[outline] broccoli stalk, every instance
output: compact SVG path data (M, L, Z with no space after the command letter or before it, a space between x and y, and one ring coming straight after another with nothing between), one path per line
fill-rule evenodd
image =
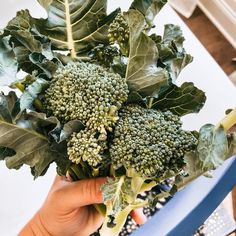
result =
M223 118L216 127L222 126L226 132L236 124L236 108L232 110L231 109L230 113Z
M144 207L148 204L148 201L142 201L137 199L137 195L139 194L142 189L145 179L136 175L132 170L135 176L131 177L124 175L115 179L109 179L108 184L105 184L102 188L104 195L104 202L106 206L106 215L105 220L102 227L100 231L100 236L114 236L118 235L122 228L125 222L127 217L132 210Z

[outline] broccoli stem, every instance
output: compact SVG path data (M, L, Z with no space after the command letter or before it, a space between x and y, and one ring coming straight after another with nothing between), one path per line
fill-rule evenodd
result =
M94 207L104 218L106 214L106 206L103 204L93 204Z
M74 165L71 165L67 171L67 175L69 175L73 181L77 181L79 180L86 179L88 178L88 174L87 176L86 173L85 174L81 165L72 164ZM106 206L103 204L95 204L93 205L96 210L103 216L107 215L106 214Z
M22 92L24 92L25 88L25 86L21 83L19 82L15 84L15 87L21 91Z
M100 236L117 236L121 230L130 212L133 210L131 206L128 206L123 210L119 212L116 216L116 225L113 227L108 227L109 219L110 218L106 217L104 222L103 223L102 227L99 232L100 234ZM109 208L112 208L112 206L109 207L107 204L107 211L109 211Z
M141 208L147 205L148 202L147 201L143 201L143 202L136 203L128 205L126 208L116 214L116 221L115 219L116 225L113 227L109 227L109 219L110 218L106 217L101 229L100 228L99 234L100 232L100 236L115 236L119 235L119 234L122 229L123 225L124 225L127 218L131 211L135 209ZM107 214L112 211L112 204L107 204Z
M223 127L225 131L227 131L236 124L236 108L234 109L227 115L222 119L216 127L217 129L220 125L221 126Z

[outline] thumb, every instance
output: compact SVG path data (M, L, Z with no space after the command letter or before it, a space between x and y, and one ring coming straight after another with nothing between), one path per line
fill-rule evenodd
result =
M62 188L56 191L58 195L63 201L63 205L64 205L68 208L74 209L75 208L93 204L103 203L103 199L101 190L101 186L107 181L107 178L103 177L102 178L98 178L81 180L74 182L69 182L63 181L67 183L66 184L64 183Z

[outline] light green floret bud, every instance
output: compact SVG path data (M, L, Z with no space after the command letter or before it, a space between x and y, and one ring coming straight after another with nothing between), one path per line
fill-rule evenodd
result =
M70 160L75 163L78 164L82 161L86 162L91 166L95 167L99 165L103 160L103 156L102 155L105 149L107 149L107 142L104 140L100 140L97 136L97 132L98 131L94 130L84 129L86 130L83 130L78 133L73 133L67 145L68 146L67 151Z
M120 118L116 126L114 133L114 139L109 149L114 169L117 169L121 167L125 167L127 171L134 170L140 176L147 178L161 178L168 172L178 173L184 166L184 156L186 152L194 149L197 143L197 139L193 136L191 132L182 130L181 128L182 124L179 117L173 114L169 111L164 112L143 108L137 105L128 105L121 110L119 114Z
M108 32L108 35L110 42L115 43L117 43L120 47L120 49L123 55L128 56L129 52L129 37L130 33L129 30L129 26L124 17L122 13L119 13L111 24L110 24Z

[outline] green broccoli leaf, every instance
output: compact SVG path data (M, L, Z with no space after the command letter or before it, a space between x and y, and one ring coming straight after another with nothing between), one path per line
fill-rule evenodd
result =
M139 93L142 97L149 96L156 96L162 86L168 84L168 80L169 78L167 70L156 66L158 58L158 51L154 41L150 37L146 35L143 31L145 29L146 23L144 16L140 12L136 10L130 10L124 15L129 25L130 31L130 49L129 60L126 72L126 80L128 84L131 91L135 91Z
M18 64L15 55L11 46L9 42L10 38L9 36L3 37L1 35L0 40L0 86L4 86L6 85L8 86L12 84L13 82L17 80L16 76L18 69Z
M38 30L37 21L30 14L28 10L20 10L17 14L8 24L4 30L4 35L8 35L13 43L13 51L17 61L19 68L31 74L34 70L38 70L46 73L49 79L55 71L59 62L53 53L50 40L45 36L41 34Z
M173 42L178 49L182 50L183 46L184 39L182 31L178 25L168 24L166 24L164 30L163 38L163 42L167 45Z
M47 136L43 135L35 130L34 128L37 127L42 131L42 126L40 127L33 122L24 118L25 114L17 113L17 111L20 111L19 106L17 103L17 96L12 92L6 96L0 95L1 106L0 127L0 153L1 159L4 159L8 168L13 169L11 168L18 169L24 164L29 165L33 174L35 178L39 176L44 174L51 162L55 161L56 159L60 158L60 153L51 150L51 145ZM51 128L56 126L51 124Z
M107 183L102 186L102 190L105 206L106 204L106 214L105 221L100 231L100 235L118 235L122 228L124 224L129 213L134 209L141 208L148 205L148 201L141 201L137 199L137 192L132 192L137 190L137 186L135 185L132 186L132 178L128 178L127 176L122 176L115 179L108 179ZM144 179L141 180L143 184ZM136 180L133 181L136 182Z
M232 136L232 139L228 139L226 134L223 128L221 127L216 128L215 126L210 124L206 124L200 129L199 136L199 140L198 145L195 151L186 153L185 157L186 167L184 171L188 174L184 176L180 175L176 178L174 187L175 191L179 190L195 179L209 171L213 170L217 168L228 158L234 154L236 154L235 146L235 140Z
M150 36L155 42L157 46L159 54L159 60L158 64L160 64L160 66L164 66L168 71L172 82L174 83L182 70L190 63L191 63L193 59L191 55L187 54L183 46L184 39L183 34L179 26L171 24L166 24L168 25L165 25L163 37L153 34Z
M216 128L215 127L215 126L210 124L206 124L200 129L199 142L197 148L197 153L201 162L201 168L207 171L210 170L215 169L221 165L222 165L225 160L228 153L228 142L226 134L223 128L222 127Z
M49 78L51 78L56 71L59 65L61 65L61 62L56 58L51 59L53 60L48 60L43 54L34 52L29 55L29 57L30 61L35 65L39 67L45 75Z
M154 26L153 25L153 21L155 17L166 3L167 3L167 0L134 0L132 4L131 5L130 9L134 9L139 11L144 15L146 20L150 27Z
M0 120L0 146L3 147L14 150L16 154L5 157L6 164L9 169L18 169L24 164L29 165L34 173L35 178L45 173L45 171L51 163L58 157L58 153L51 151L48 139L44 136L34 131L29 129L21 128L18 126L7 122L3 120Z
M46 88L47 88L48 84L49 84L48 81L47 81L42 78L38 78L30 85L29 85L21 96L20 99L20 105L21 111L22 111L26 109L32 108L33 103L40 93Z
M6 157L13 156L17 153L12 149L5 147L0 147L0 160L4 160Z
M48 136L49 138L53 135L50 135L57 130L61 130L61 125L57 118L55 117L47 117L46 114L32 111L31 112L25 113L23 117L23 121L27 121L29 123L29 127L33 130L45 136Z
M152 103L151 108L161 110L169 110L173 113L180 116L195 112L199 112L200 110L203 106L206 100L206 98L205 93L196 87L194 85L192 82L185 82L179 88L177 85L171 84L158 98L154 99Z
M159 50L160 54L160 58L162 59L162 62L168 66L168 70L171 76L173 82L174 81L175 81L184 67L191 63L193 59L192 56L186 53L184 48L183 47L183 43L185 39L184 39L182 31L179 26L171 24L170 24L165 25L165 26L163 38L162 50ZM169 57L165 57L165 50L167 49L172 50L173 54L174 54L174 58ZM160 48L159 46L158 49Z
M227 155L227 159L233 156L234 155L236 155L236 132L234 132L227 136L228 142L228 150L229 150Z
M138 104L145 107L146 105L145 101L142 97L138 92L132 91L133 92L129 93L128 99L126 103L129 104Z
M70 121L65 124L60 134L59 142L61 142L67 139L71 136L71 134L75 132L77 133L83 129L84 129L85 126L80 122L82 121L76 120L72 120L74 121Z
M101 43L109 43L107 35L109 23L112 22L119 10L116 11L107 16L106 12L107 8L107 0L90 0L86 1L68 0L52 0L48 1L42 0L37 1L45 8L48 13L48 18L45 20L40 20L41 28L42 33L48 36L52 41L53 45L57 48L65 50L70 50L72 58L76 58L78 53L82 53L86 52L93 47Z
M10 123L15 123L17 118L20 111L19 99L18 98L15 93L16 92L11 91L8 95L5 96L2 92L0 95L0 119L3 120L4 120Z

